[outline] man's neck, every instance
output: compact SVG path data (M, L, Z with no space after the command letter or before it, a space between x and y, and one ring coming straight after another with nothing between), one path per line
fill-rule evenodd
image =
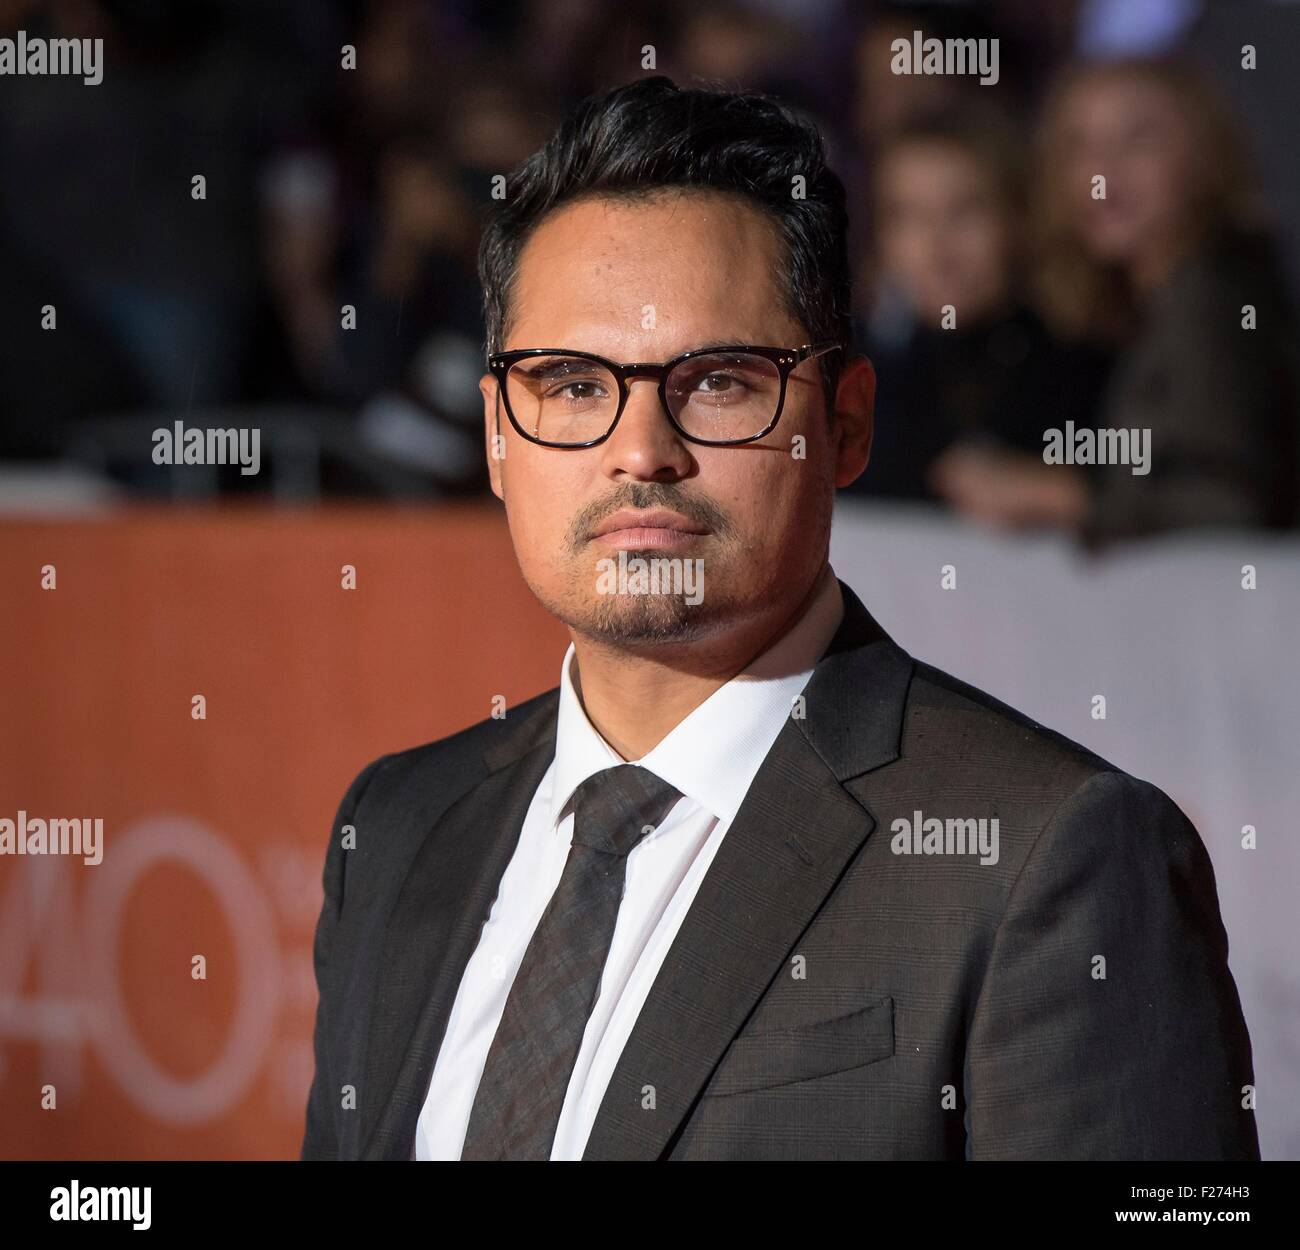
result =
M765 616L716 637L693 642L690 647L657 648L651 653L634 653L573 633L575 655L571 675L575 690L592 725L625 760L640 759L715 692L783 638L802 619L827 579L835 577L827 563L797 607L775 623Z

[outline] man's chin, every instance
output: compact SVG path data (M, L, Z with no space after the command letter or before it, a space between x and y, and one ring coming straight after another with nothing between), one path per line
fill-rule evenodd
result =
M648 646L691 641L707 632L709 619L702 603L690 604L683 595L663 594L598 596L566 623L577 632L595 641L627 647Z

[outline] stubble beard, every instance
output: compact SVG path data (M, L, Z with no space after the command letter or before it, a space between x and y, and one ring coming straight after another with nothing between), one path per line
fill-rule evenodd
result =
M699 603L688 603L685 593L599 593L595 557L589 553L576 555L565 581L565 591L559 603L537 596L549 612L579 635L597 643L621 649L630 649L688 643L707 637L725 625L727 618L727 596L714 584L709 587ZM649 561L665 556L661 549L625 549L628 562L639 558Z

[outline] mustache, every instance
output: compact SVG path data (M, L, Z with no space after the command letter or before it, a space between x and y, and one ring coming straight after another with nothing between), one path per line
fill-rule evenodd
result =
M722 537L730 536L735 531L730 519L720 506L707 497L682 491L678 487L663 483L629 483L607 498L588 505L575 516L568 530L567 540L570 551L576 551L585 543L590 532L602 521L624 507L642 510L654 508L670 509Z

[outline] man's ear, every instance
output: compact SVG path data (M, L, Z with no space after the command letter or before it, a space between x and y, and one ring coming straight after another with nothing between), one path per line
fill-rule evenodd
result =
M491 488L494 495L503 500L501 477L502 458L505 453L505 440L501 432L499 401L499 383L491 374L484 374L479 383L479 387L484 403L485 450Z
M836 464L835 483L838 488L848 486L860 476L869 462L874 430L874 403L876 378L873 366L865 356L857 355L849 357L840 375L835 398Z

